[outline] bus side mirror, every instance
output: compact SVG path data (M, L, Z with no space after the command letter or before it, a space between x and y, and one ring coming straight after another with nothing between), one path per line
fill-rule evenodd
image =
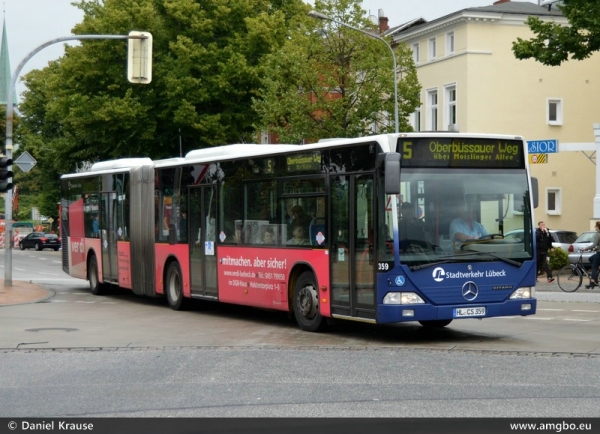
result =
M395 195L400 194L400 153L387 153L385 156L385 164L384 168L385 178L385 193L389 195Z
M537 178L532 177L531 180L531 185L532 189L531 194L533 202L533 208L537 208L539 203L538 184L538 182Z

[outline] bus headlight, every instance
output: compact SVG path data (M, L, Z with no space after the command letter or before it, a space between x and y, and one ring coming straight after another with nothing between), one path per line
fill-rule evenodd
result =
M385 295L383 300L383 304L397 304L395 305L404 304L425 304L424 300L418 295L416 293L408 292L390 292Z
M513 293L510 297L510 299L529 299L534 297L535 293L535 289L532 287L521 287L523 288L519 288L515 291Z

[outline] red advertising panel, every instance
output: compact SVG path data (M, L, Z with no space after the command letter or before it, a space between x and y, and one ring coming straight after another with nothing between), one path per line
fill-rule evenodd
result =
M218 274L219 300L225 302L288 311L288 295L287 291L290 273L296 265L305 264L314 270L320 295L320 311L325 316L329 316L330 309L329 298L329 258L328 251L322 249L316 250L247 248L220 246L218 250Z

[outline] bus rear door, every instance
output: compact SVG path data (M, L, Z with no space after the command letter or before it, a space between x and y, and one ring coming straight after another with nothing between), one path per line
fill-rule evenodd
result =
M189 223L191 228L190 235L190 266L191 292L193 296L217 298L216 245L215 222L216 212L216 186L208 185L190 189Z

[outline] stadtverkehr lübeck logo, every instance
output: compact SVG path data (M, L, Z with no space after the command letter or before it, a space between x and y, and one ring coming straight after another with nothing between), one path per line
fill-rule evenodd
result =
M432 275L434 281L438 282L442 282L446 278L454 279L455 278L467 278L469 279L478 278L503 277L507 276L506 270L498 270L474 271L470 270L467 272L458 271L460 272L447 272L441 267L437 267L433 270Z

